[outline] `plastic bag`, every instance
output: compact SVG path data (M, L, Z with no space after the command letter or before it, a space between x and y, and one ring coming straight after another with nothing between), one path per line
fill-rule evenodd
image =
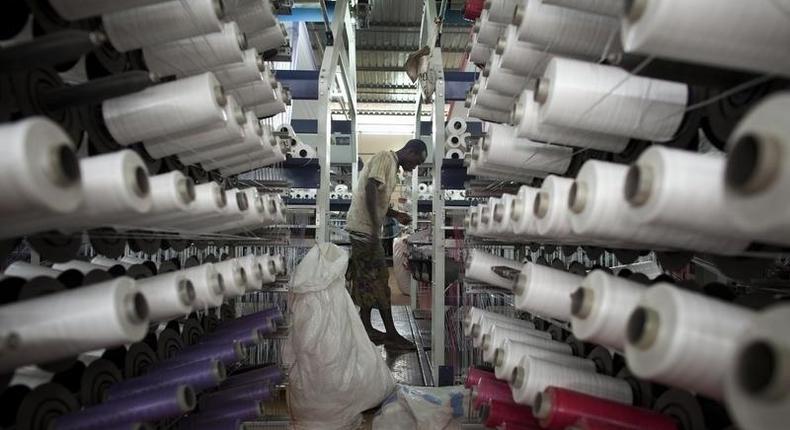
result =
M406 295L410 295L410 283L411 277L408 267L407 269L409 252L406 238L402 237L398 237L393 240L393 271L398 287L402 294Z
M397 391L387 398L372 423L372 430L461 430L459 419L468 415L464 405L469 405L468 392L463 386L439 387L416 387L399 385Z
M394 390L394 381L379 352L369 340L356 309L345 287L345 275L349 257L347 252L334 244L325 243L312 248L295 269L291 282L291 328L283 352L284 363L290 367L288 396L292 428L317 430L354 429L361 421L361 412L380 404Z

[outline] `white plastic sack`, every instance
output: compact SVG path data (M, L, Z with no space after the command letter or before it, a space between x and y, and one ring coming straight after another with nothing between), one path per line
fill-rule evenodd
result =
M440 387L416 387L399 385L397 391L388 397L375 417L372 424L372 430L460 430L461 428L458 418L468 416L464 406L469 404L468 391L462 386Z
M317 430L354 429L361 421L361 412L380 404L394 390L394 381L384 361L367 336L357 311L345 287L345 276L349 257L347 252L334 244L325 243L313 247L296 268L291 281L292 294L290 308L292 325L283 352L284 363L290 366L288 397L292 429Z
M408 261L408 244L406 238L402 237L398 237L393 240L393 273L397 282L398 287L402 294L406 295L410 295L410 284L411 276L407 267Z

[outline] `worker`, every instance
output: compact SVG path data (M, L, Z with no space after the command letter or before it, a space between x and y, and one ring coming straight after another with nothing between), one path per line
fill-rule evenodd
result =
M387 216L393 217L400 223L406 225L411 224L411 218L408 214L393 210L390 206L390 198L398 182L398 168L402 167L404 171L411 171L424 162L427 156L427 146L421 139L411 139L399 151L380 151L368 162L360 173L347 218L347 225L352 249L350 262L352 279L351 292L352 299L359 308L362 322L371 340L377 344L385 344L388 348L404 350L413 349L414 345L399 334L395 328L392 316L388 281L389 275L382 243L380 237L383 223ZM371 326L371 310L377 308L382 318L386 332L382 333Z

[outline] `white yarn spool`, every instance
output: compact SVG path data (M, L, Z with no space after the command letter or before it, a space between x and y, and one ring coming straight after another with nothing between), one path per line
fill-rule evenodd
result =
M456 159L461 160L465 157L465 152L461 149L449 149L445 154L445 158L450 159Z
M581 340L601 345L622 352L624 348L626 339L626 326L631 313L636 307L642 293L646 290L644 285L617 276L611 275L601 270L594 270L585 277L580 286L571 296L571 323L574 336Z
M537 235L537 231L536 227L533 207L535 198L540 189L528 186L522 186L519 190L519 195L511 203L510 214L510 218L513 223L513 229L516 235L523 238L533 237Z
M228 204L226 196L219 185L215 181L195 186L195 199L190 205L190 212L194 211L204 213L218 213Z
M563 321L569 321L571 312L571 294L581 285L583 277L560 270L530 262L526 262L522 269L514 289L515 297L515 305L517 309L548 317L554 318Z
M748 245L745 241L736 239L723 239L717 236L705 235L690 231L673 228L637 224L637 217L628 214L631 208L621 193L625 186L628 167L623 165L595 160L588 160L581 168L569 193L569 201L571 226L575 234L607 243L615 242L622 246L632 245L665 248L676 248L730 254L738 253Z
M463 147L465 143L465 138L461 135L457 135L451 134L446 138L445 143L445 147L449 149L459 149Z
M179 171L173 171L168 173L157 175L149 178L152 205L150 210L142 216L121 214L113 223L119 225L134 225L150 227L157 224L160 219L176 215L180 215L189 210L190 204L195 198L195 188L194 181Z
M272 154L277 147L276 142L269 131L268 127L263 127L252 112L248 111L244 114L241 114L243 127L241 127L244 138L242 140L222 142L216 144L204 146L197 151L183 152L179 155L179 159L186 164L191 164L199 162L216 162L220 159L239 155L260 153L265 154ZM211 169L204 166L207 170Z
M464 335L468 337L472 334L472 329L475 324L479 324L481 319L484 315L490 318L502 320L503 321L512 320L513 318L505 315L472 306L467 309L464 313L464 317L462 321ZM524 327L533 328L535 327L531 322L523 320L516 320L523 324Z
M146 261L145 259L129 255L124 255L117 261L127 269L134 265L139 265L145 263Z
M730 137L729 148L729 159L726 167L725 186L726 212L738 228L757 240L786 246L790 245L790 207L787 203L787 197L790 193L790 125L786 115L790 110L790 93L783 92L764 99L744 117Z
M244 59L243 52L246 48L246 38L234 21L223 24L222 31L199 35L166 43L143 48L143 55L149 70L161 76L177 75L186 76L207 71L220 66L239 62Z
M190 231L202 231L207 228L214 225L240 220L243 216L242 212L248 208L246 198L237 195L236 189L221 191L224 196L223 201L227 203L220 205L220 200L210 202L195 200L206 207L196 208L192 211L193 215L188 220L182 219L180 221L174 220L172 224L177 225L179 229Z
M281 133L285 133L289 136L291 137L295 137L296 135L295 131L291 125L286 123L282 123L275 128L275 132Z
M215 232L236 233L251 230L255 230L263 226L265 215L265 209L263 201L255 188L248 188L240 191L240 192L246 195L249 203L249 209L243 212L241 219L238 220L212 226L206 229L209 231ZM255 283L260 281L260 270L253 266L250 267L256 270L256 273L252 273L249 268L240 262L247 275L247 288Z
M17 277L29 280L36 277L43 276L53 278L57 278L61 272L57 270L44 266L29 263L22 261L16 261L8 266L3 273L3 275Z
M629 214L639 223L669 226L691 231L731 237L742 237L734 227L726 210L724 184L722 180L725 168L725 159L723 155L710 153L704 154L655 145L643 152L629 170L624 187L625 195L631 207Z
M540 190L535 199L533 208L536 221L535 220L538 235L562 241L573 240L574 236L572 233L570 221L570 211L567 205L569 192L574 180L569 178L550 175L545 178Z
M492 163L487 160L472 158L467 167L467 173L473 176L486 177L500 179L508 181L516 181L526 183L530 182L536 177L543 177L546 173L526 170L520 170L511 166L505 166ZM470 152L470 157L479 157L479 152L474 149Z
M625 404L631 404L633 400L633 393L630 384L624 380L583 370L556 364L546 360L525 356L515 369L510 383L513 399L518 403L532 406L536 395L551 386L563 388Z
M627 148L629 141L628 137L612 135L562 126L555 126L541 121L539 114L539 105L534 100L534 92L526 89L515 106L512 121L516 128L516 136L533 140L618 153L622 152Z
M261 288L264 277L264 273L263 268L257 258L253 255L248 255L236 259L241 266L244 269L247 276L247 291L253 291ZM254 191L258 191L253 189Z
M335 192L340 193L345 193L349 191L348 185L344 184L339 184L335 186Z
M291 151L292 157L297 158L316 158L316 151L310 146L300 141L296 146L292 147Z
M661 283L653 286L643 293L636 308L629 318L627 325L627 340L625 351L629 369L638 377L687 389L715 399L723 398L724 379L735 357L736 339L746 330L753 315L751 311L666 284Z
M119 51L123 52L177 40L208 33L221 31L223 14L221 2L217 0L192 0L188 2L180 0L172 0L155 3L145 6L106 14L102 15L102 26L113 47Z
M518 0L493 0L491 1L487 1L484 6L488 13L488 19L493 22L499 23L505 25L509 25L513 20L516 8L519 2Z
M511 219L512 202L515 200L516 196L509 194L503 194L499 201L495 205L492 212L492 230L495 235L511 238L515 228L515 224Z
M788 6L786 1L728 2L724 3L716 0L703 0L690 3L682 0L657 1L642 0L632 3L623 22L623 43L627 52L636 52L695 63L703 63L721 67L748 70L755 72L790 76L790 59L787 54L787 42L790 38L790 29L787 24Z
M507 123L510 118L509 112L502 110L492 108L475 103L470 103L468 114L469 118L475 118L486 121L497 123Z
M266 71L265 64L255 48L244 50L242 61L213 68L212 71L224 89L231 89L239 87L246 83L259 79L260 74Z
M27 232L15 230L11 222L15 218L28 219L39 214L56 214L74 212L82 202L80 167L74 151L74 146L67 134L53 122L42 117L33 117L10 124L0 125L0 138L3 142L4 156L0 158L0 215L5 221L0 229L4 237L18 236Z
M483 10L479 18L475 24L473 30L478 36L477 40L481 43L491 46L495 45L497 40L505 30L506 25L489 20L489 10Z
M492 124L487 135L482 138L481 149L481 158L487 162L531 172L564 173L568 169L572 156L572 149L565 147L549 145L516 137L514 128L506 125Z
M530 80L521 74L499 66L500 60L500 55L493 51L481 75L486 78L484 81L485 85L481 85L481 89L497 92L509 96L512 100L516 97L527 87Z
M619 37L620 27L618 20L611 17L555 6L539 1L529 1L520 6L513 21L519 26L519 40L546 48L553 53L584 57L590 60L597 60L621 52Z
M222 275L224 286L224 293L225 298L232 298L245 294L247 286L247 274L243 267L234 259L215 263L214 262L215 269Z
M219 83L211 72L153 86L136 93L107 100L102 105L102 112L105 124L115 140L122 145L129 145L133 143L156 138L186 136L227 123L229 119L224 109L226 98Z
M228 93L234 96L238 101L245 108L266 103L275 100L275 92L269 80L262 73L257 80L250 82L228 91Z
M419 193L427 193L428 191L428 184L426 183L421 183L418 185L418 189Z
M286 35L283 29L279 24L254 33L247 34L247 40L248 46L256 49L262 53L279 48L287 43Z
M503 266L518 270L522 267L519 262L496 256L476 249L472 249L467 258L465 276L469 278L495 286L509 290L513 288L513 281L502 277L495 273L492 268L498 266Z
M787 380L788 356L790 349L790 333L785 329L790 321L790 308L786 305L778 305L762 312L754 318L750 325L738 338L736 357L725 377L726 399L728 409L740 428L749 429L779 430L786 427L788 413L790 409L790 399Z
M505 111L509 111L515 102L515 96L510 94L504 94L488 88L488 78L485 76L481 76L473 87L472 91L473 95L470 102L474 105L479 105L497 110Z
M221 305L224 299L224 280L211 262L194 267L185 269L181 271L182 275L192 283L195 293L195 297L193 305L195 309L213 308Z
M494 324L502 328L519 329L523 328L530 329L534 329L534 324L528 321L507 317L497 314L483 314L479 319L477 323L473 324L470 332L474 348L481 348L484 336L490 332L491 328Z
M106 282L0 306L0 337L7 339L10 334L15 340L13 348L6 349L0 356L0 372L7 373L22 365L49 362L57 360L95 349L108 348L138 341L144 337L148 328L148 307L144 296L137 291L133 280L125 276Z
M469 59L472 63L477 64L485 64L489 58L493 50L493 45L483 43L478 40L478 33L473 33L472 38L471 45L470 43L471 48L469 51Z
M562 7L574 9L602 15L606 15L616 17L621 17L625 12L626 0L542 0L544 3Z
M604 133L655 141L670 141L683 120L688 96L687 85L679 83L635 76L620 68L557 57L550 61L543 79L539 82L536 97L540 105L540 118L543 122L560 126L572 127Z
M467 130L467 122L462 117L454 116L448 120L445 130L447 135L454 135L459 136L464 134Z
M499 63L494 65L505 68L529 78L538 78L542 76L547 66L549 61L554 56L545 49L537 47L528 43L518 40L519 35L517 26L510 25L497 43L496 52L499 56Z
M226 8L230 17L237 22L239 26L244 33L254 33L264 30L269 27L279 25L274 13L273 6L269 0L257 0L252 2L246 2L240 6L232 5L229 8L226 3Z
M103 0L49 0L50 6L63 18L69 21L74 21L109 13L148 5L160 2L162 0L117 0L110 2Z
M262 283L264 285L273 283L276 281L277 273L278 272L277 267L276 258L272 256L268 255L258 256L256 257L263 270L263 276Z
M73 260L63 263L56 263L52 265L52 269L62 272L68 270L76 270L80 272L84 275L94 270L100 270L104 271L107 267L80 260Z
M486 334L483 335L481 346L483 352L482 356L485 362L493 363L495 358L496 350L502 348L506 340L518 341L558 353L565 354L571 354L571 348L569 344L552 340L551 336L548 332L523 328L514 328L503 326L498 326L495 322Z
M512 377L513 371L519 364L525 356L552 362L556 364L589 372L596 372L596 364L591 360L574 356L569 353L559 353L530 344L518 341L508 340L496 351L494 361L496 379L508 380Z
M286 112L288 106L290 102L287 103L281 100L276 100L266 103L253 106L250 109L254 112L257 117L263 118L267 118L271 117L280 113ZM276 95L279 89L279 87L278 90L274 90ZM278 86L280 85L278 82Z
M143 279L137 281L139 290L145 297L149 305L150 317L151 321L160 322L189 314L193 309L196 294L193 284L183 273L175 271Z

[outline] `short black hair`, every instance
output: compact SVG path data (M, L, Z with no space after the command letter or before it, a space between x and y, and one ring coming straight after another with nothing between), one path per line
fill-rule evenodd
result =
M404 149L411 152L422 155L423 159L427 158L427 146L425 142L420 139L411 139L404 145Z

